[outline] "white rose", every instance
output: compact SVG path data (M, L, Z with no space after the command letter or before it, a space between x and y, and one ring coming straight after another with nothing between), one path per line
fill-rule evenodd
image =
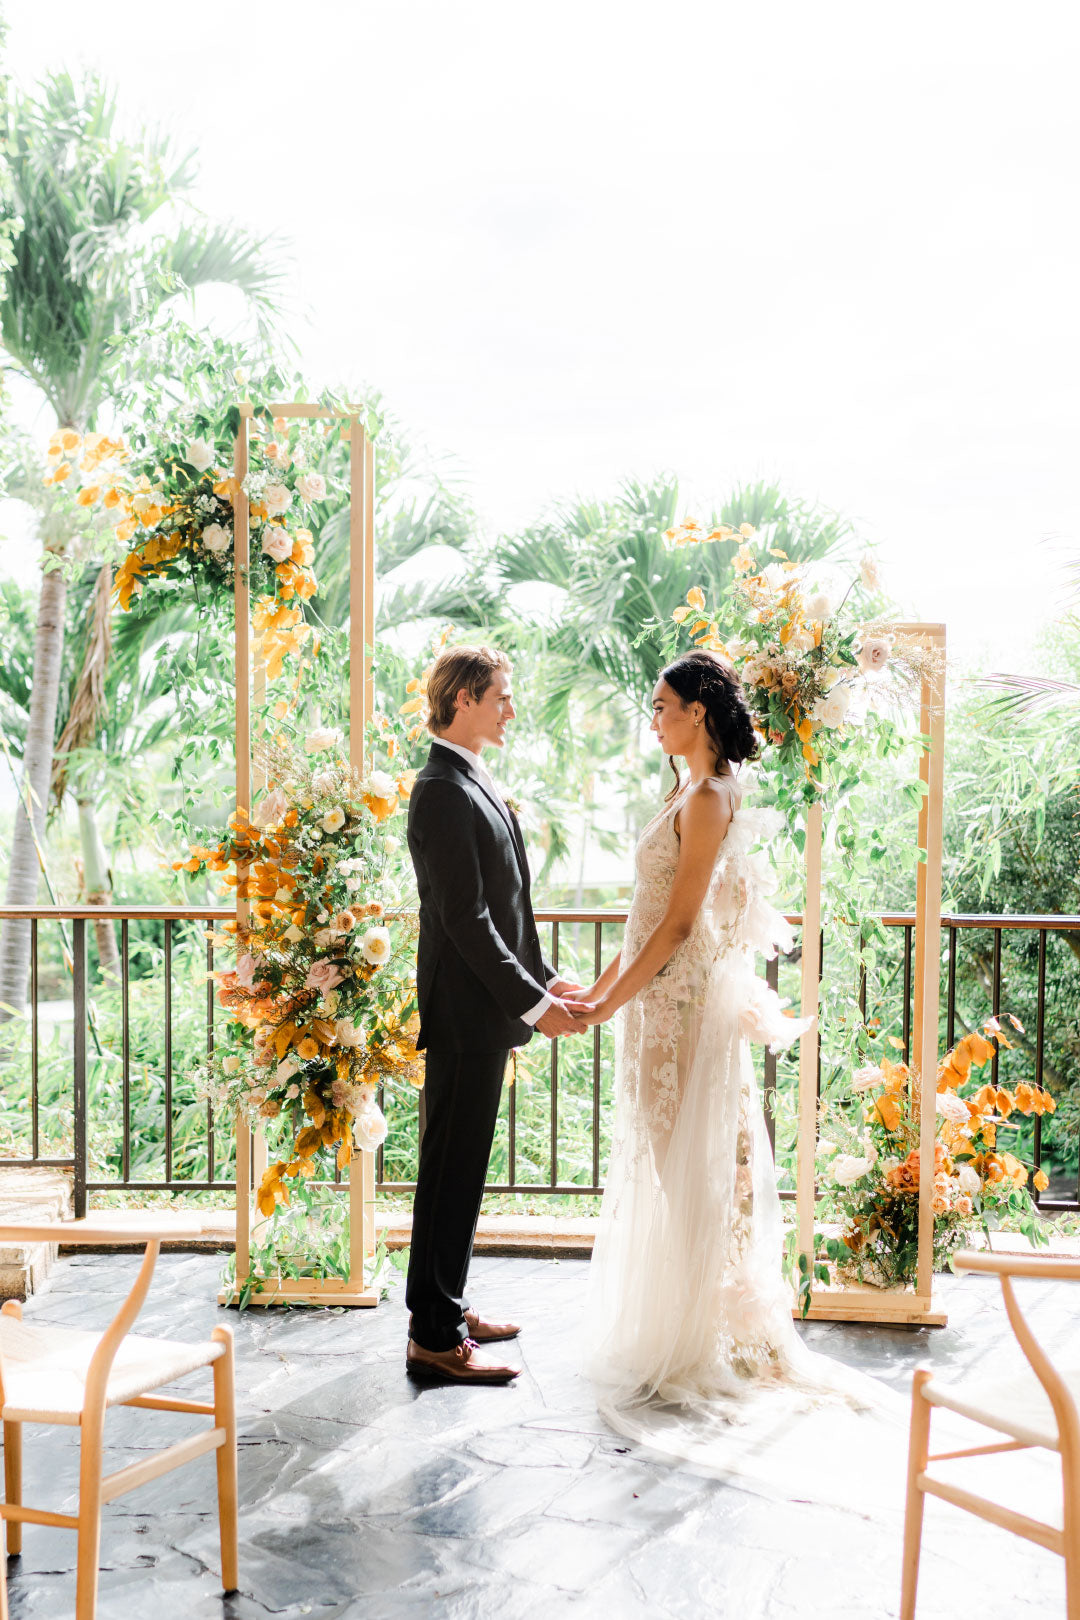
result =
M293 499L292 492L284 485L278 482L268 483L263 496L263 503L266 507L268 514L271 518L283 515L290 507Z
M303 936L301 930L296 924L292 924L285 932L283 937L291 943L299 943Z
M362 875L352 875L346 879L346 887L350 893L357 893L363 888L365 880Z
M232 538L228 530L219 524L215 523L203 529L201 535L201 542L204 548L212 553L219 554L227 549L231 544Z
M335 778L332 772L323 770L315 774L312 780L312 789L315 794L322 796L331 794L335 787ZM341 862L342 869L348 869L346 862Z
M354 1140L365 1151L372 1152L378 1149L386 1139L388 1132L387 1120L376 1104L370 1104L355 1116L353 1128Z
M389 932L385 927L372 927L365 932L362 941L362 949L365 959L373 965L380 966L387 961L391 952L391 944Z
M859 559L859 575L862 586L869 591L876 591L881 589L882 582L878 562L868 553Z
M885 1078L883 1070L877 1064L867 1064L854 1074L852 1078L852 1090L856 1092L863 1092L883 1083Z
M196 437L187 445L185 453L185 460L198 473L203 473L213 465L215 458L213 447L202 437Z
M382 848L387 855L391 855L395 853L400 846L400 840L396 837L392 835L387 835L382 841Z
M309 754L315 754L329 751L340 744L342 740L342 734L339 729L327 728L316 728L306 736L304 742L304 749Z
M831 690L842 677L842 671L834 665L829 665L820 669L817 674L818 681L826 691Z
M236 1073L240 1066L240 1060L238 1056L234 1055L230 1055L223 1060L222 1068L225 1073L230 1075Z
M826 727L835 728L842 724L848 713L851 701L850 689L845 685L838 685L825 697L818 700L813 712L813 717Z
M353 1048L363 1046L365 1039L365 1033L363 1027L348 1019L338 1019L335 1024L335 1030L337 1041L342 1046Z
M331 834L339 830L344 825L345 819L344 811L339 807L334 807L320 819L320 825L324 831Z
M315 931L313 937L313 941L317 948L322 949L328 948L333 942L336 936L335 931L329 928L323 928Z
M296 483L296 491L304 505L325 499L326 487L325 480L322 475L316 472L310 472L298 476Z
M256 825L262 828L280 823L289 808L287 797L280 788L275 787L266 794L255 807L253 818Z
M870 636L865 638L856 656L859 667L866 674L876 674L882 672L888 664L895 638L891 635L884 636Z
M829 597L823 593L818 593L806 600L804 607L805 613L807 618L815 621L824 620L830 617L833 611L833 606Z
M397 788L394 780L386 771L374 771L368 779L367 790L375 797L381 799L389 799L397 796Z
M786 566L779 563L769 564L762 573L766 583L772 591L779 593L784 591L792 581L792 573Z
M283 562L291 555L293 542L288 533L280 527L274 527L266 529L262 541L262 552L276 562Z
M833 1178L840 1186L849 1187L868 1173L872 1167L870 1160L845 1154L839 1154L833 1164L832 1169Z
M981 1190L981 1179L978 1172L970 1165L965 1164L958 1167L958 1179L960 1192L968 1196L978 1195Z
M970 1114L967 1104L953 1092L947 1091L937 1095L937 1113L951 1123L959 1125L967 1124Z
M815 644L814 636L811 630L805 625L800 625L789 637L786 649L789 652L795 651L804 652L811 650Z

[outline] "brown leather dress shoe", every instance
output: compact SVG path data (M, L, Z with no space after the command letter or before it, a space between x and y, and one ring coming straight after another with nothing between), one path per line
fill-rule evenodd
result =
M518 1336L521 1330L519 1326L511 1323L496 1323L483 1321L477 1312L465 1310L464 1315L466 1324L471 1338L478 1343L488 1343L513 1339Z
M497 1323L482 1321L478 1312L467 1310L463 1313L470 1338L478 1344L489 1343L510 1340L517 1337L522 1330L518 1325L510 1323ZM412 1318L410 1314L409 1324L411 1332Z
M447 1351L428 1351L410 1339L407 1346L406 1367L411 1376L452 1381L467 1384L497 1384L508 1383L518 1376L520 1369L489 1360L478 1354L476 1341L468 1339Z

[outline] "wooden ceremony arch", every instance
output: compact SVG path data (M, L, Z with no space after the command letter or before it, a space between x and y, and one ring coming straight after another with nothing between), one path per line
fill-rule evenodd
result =
M293 401L268 406L273 417L339 420L348 424L350 455L349 763L356 771L364 768L364 730L373 713L373 678L370 655L374 640L374 447L358 415ZM252 658L250 631L250 506L242 485L248 473L252 406L242 403L234 453L235 669L236 808L250 812L253 797L267 786L252 767L251 708L261 706L265 693L265 668ZM249 1303L264 1305L280 1303L376 1307L379 1291L364 1285L364 1262L375 1255L375 1156L368 1151L354 1154L348 1177L350 1266L348 1278L306 1279L278 1278L273 1285L250 1293ZM236 1118L236 1277L234 1287L219 1294L220 1303L235 1303L251 1274L251 1237L259 1218L253 1215L251 1196L269 1162L265 1131L251 1128L238 1111ZM237 921L246 922L249 902L237 898Z
M939 1052L939 1012L945 715L945 625L902 622L890 628L921 643L932 656L922 680L920 712L922 734L930 740L920 760L920 778L926 786L918 817L918 846L926 856L917 866L916 915L914 934L914 1001L910 1060L920 1087L920 1169L917 1274L914 1292L855 1285L814 1288L808 1319L944 1326L947 1317L933 1303L933 1222L932 1203L936 1125L936 1075ZM816 1021L800 1041L796 1211L798 1252L813 1265L819 1043ZM807 880L802 933L801 1013L805 1016L818 1012L821 939L822 806L819 799L808 809L805 852Z

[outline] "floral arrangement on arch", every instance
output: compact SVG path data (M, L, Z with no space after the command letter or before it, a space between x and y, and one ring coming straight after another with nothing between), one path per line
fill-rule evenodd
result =
M855 1073L850 1090L862 1107L853 1111L850 1098L822 1102L817 1168L825 1186L826 1208L841 1222L841 1237L826 1239L819 1249L818 1280L831 1280L830 1263L842 1277L885 1287L905 1286L916 1278L918 1242L920 1098L918 1077L909 1064L884 1057ZM1005 1217L1034 1218L1034 1209L1027 1188L1029 1169L1002 1139L1017 1126L1014 1117L1052 1113L1057 1105L1047 1090L1022 1082L1013 1089L978 1081L975 1073L1010 1043L996 1015L955 1043L938 1066L934 1185L932 1194L934 1263L937 1268L980 1227L997 1227ZM1040 1191L1049 1184L1044 1170L1036 1168L1031 1180ZM1010 1014L1007 1021L1022 1032L1021 1022ZM1032 1234L1038 1242L1038 1227L1031 1218Z
M863 721L875 686L887 676L906 689L927 669L930 656L918 642L881 625L844 614L855 580L839 603L806 587L810 565L793 562L750 524L705 528L690 518L663 536L671 548L710 542L734 544L733 580L719 601L710 606L703 588L694 585L672 613L668 642L673 652L681 638L729 658L741 678L759 735L777 761L803 776L814 792L842 751L846 729ZM868 591L880 586L875 559L866 555L859 564L858 582Z
M388 827L411 792L413 772L380 770L354 773L341 755L341 732L325 728L309 733L300 747L279 734L261 759L273 786L248 815L231 816L226 836L213 846L193 845L187 860L173 862L176 871L215 873L249 909L247 923L227 922L213 939L236 948L236 967L217 973L217 998L233 1020L232 1042L208 1061L204 1088L219 1106L239 1108L252 1123L285 1122L287 1151L270 1165L257 1191L257 1206L265 1217L289 1202L289 1178L312 1178L323 1149L334 1152L339 1170L349 1165L355 1145L371 1152L382 1144L388 1128L378 1100L383 1085L422 1087L423 1065L417 1053L413 922L388 910L400 900L391 872L400 840Z
M198 592L232 591L234 580L234 498L238 490L229 464L239 413L234 406L215 424L201 414L190 419L191 436L165 438L139 459L122 440L62 429L49 442L46 484L79 483L76 504L112 528L117 544L128 548L116 570L112 592L122 611L130 611L148 587L186 575ZM304 617L303 605L316 594L314 537L308 523L317 519L330 494L327 477L317 464L324 459L323 438L339 429L338 423L274 418L264 408L251 419L250 470L243 483L250 511L250 581L256 649L271 680L277 677L287 656L317 655L320 640Z

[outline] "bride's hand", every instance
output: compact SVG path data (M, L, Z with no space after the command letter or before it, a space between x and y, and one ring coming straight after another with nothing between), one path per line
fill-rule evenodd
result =
M580 1001L567 1001L566 1005L583 1023L589 1026L598 1025L608 1021L613 1015L613 1009L602 999L593 1003L584 998Z

